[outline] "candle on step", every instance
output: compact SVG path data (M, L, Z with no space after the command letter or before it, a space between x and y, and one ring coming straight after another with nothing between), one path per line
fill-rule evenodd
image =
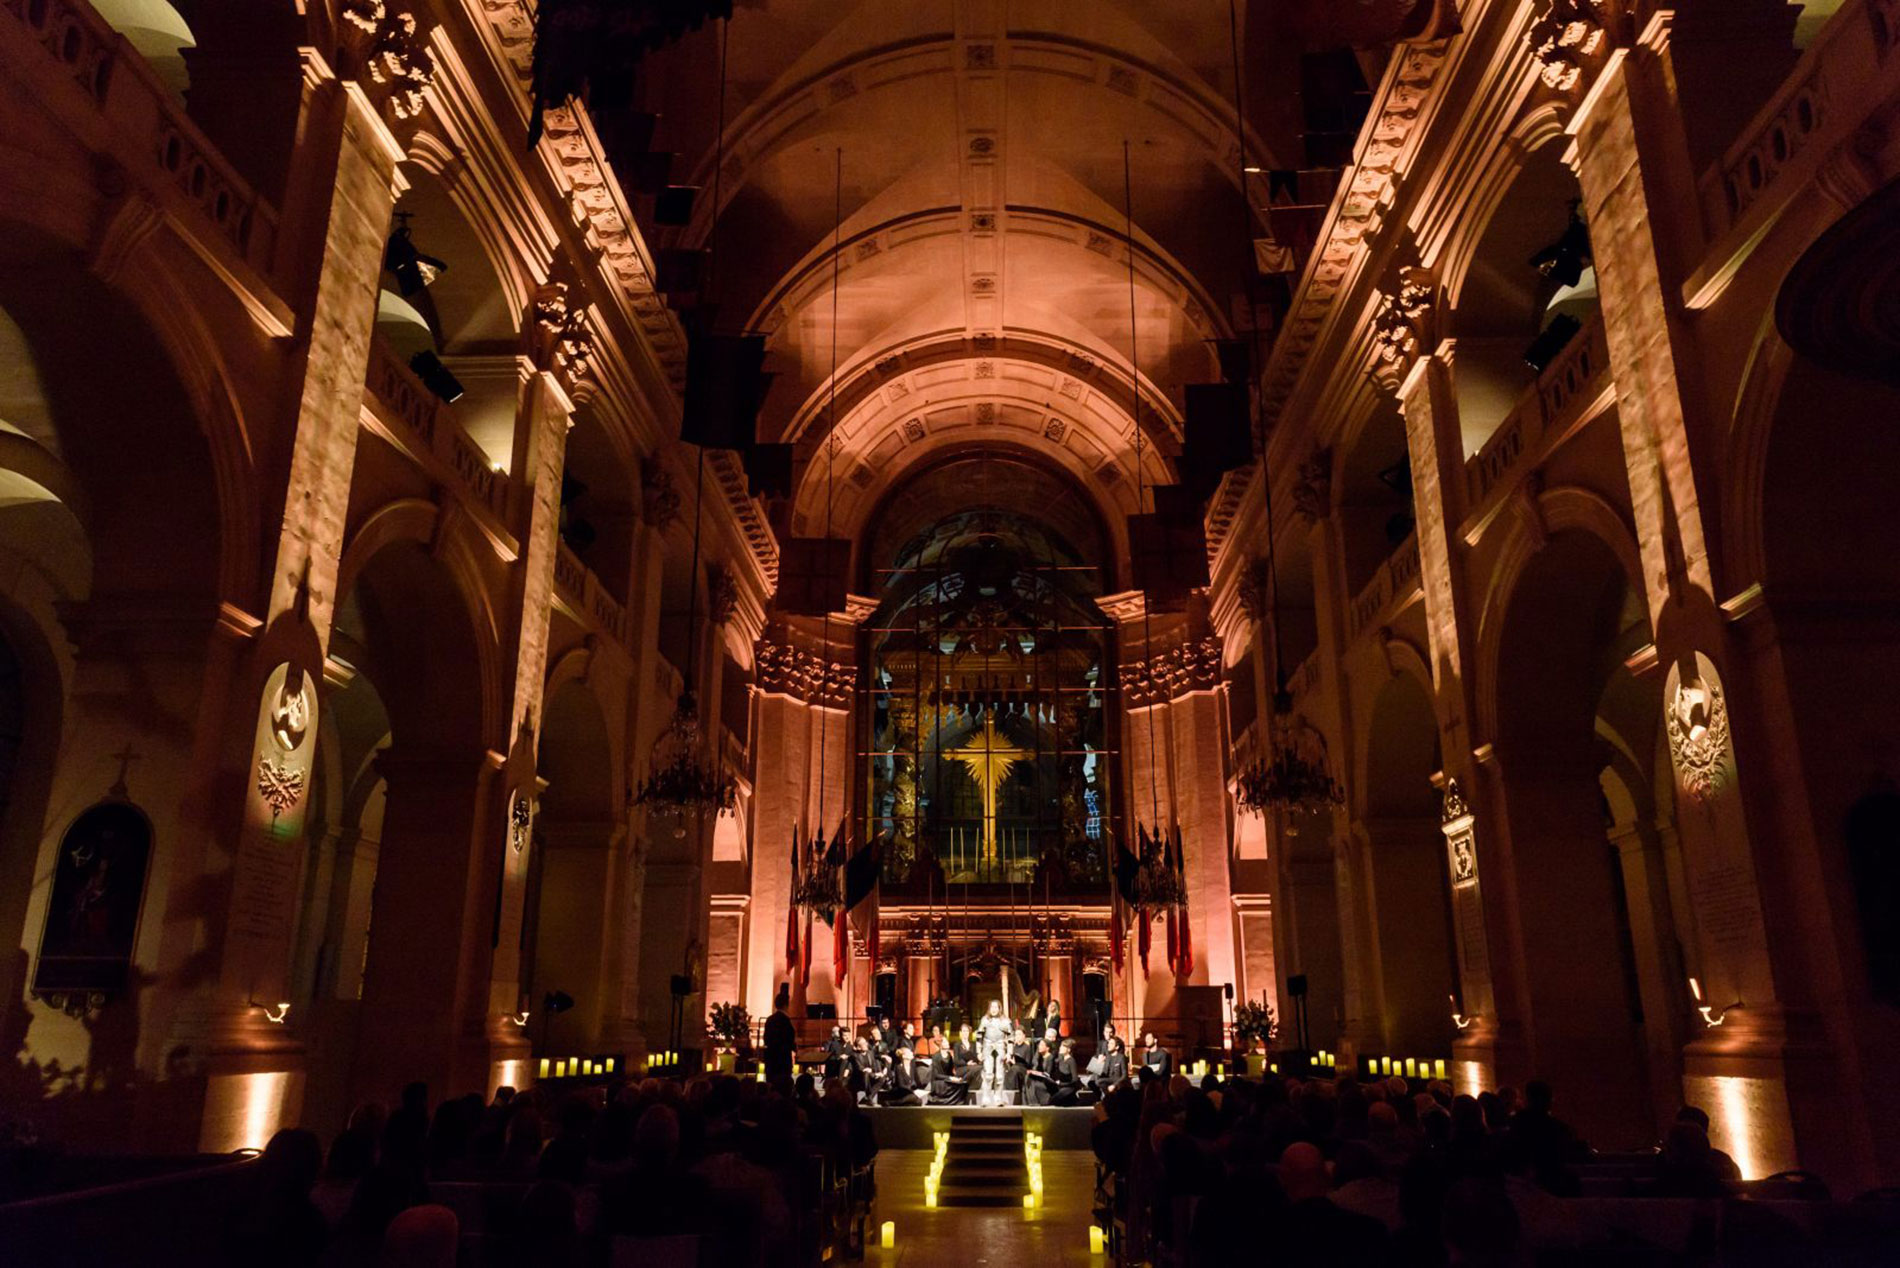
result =
M1104 1230L1098 1226L1091 1225L1089 1232L1090 1251L1091 1255L1103 1255L1105 1248L1105 1237Z
M1442 1080L1447 1077L1446 1068L1446 1061L1443 1059L1434 1059L1434 1078Z
M880 1244L883 1249L890 1249L894 1247L895 1237L895 1222L886 1220L881 1224L880 1233Z

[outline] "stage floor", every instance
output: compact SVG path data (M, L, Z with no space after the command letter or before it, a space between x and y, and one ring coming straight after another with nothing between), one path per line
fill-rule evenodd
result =
M1021 1115L1026 1130L1039 1134L1047 1151L1089 1150L1094 1116L1092 1107L1037 1107L903 1106L895 1107L865 1107L863 1111L873 1123L880 1149L934 1149L933 1132L948 1130L954 1119Z

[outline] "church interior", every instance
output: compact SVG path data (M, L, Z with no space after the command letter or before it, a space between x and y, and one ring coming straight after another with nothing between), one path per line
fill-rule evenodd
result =
M957 1264L1016 1254L1064 1264L1882 1264L1900 1258L1900 0L0 0L0 1261L24 1264Z

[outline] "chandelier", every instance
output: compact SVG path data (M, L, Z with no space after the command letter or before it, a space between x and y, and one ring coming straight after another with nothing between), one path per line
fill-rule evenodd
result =
M1159 830L1151 836L1145 828L1138 827L1140 862L1134 885L1136 907L1156 911L1179 905L1187 900L1181 877L1179 827L1165 831Z
M731 810L737 801L735 780L707 761L701 750L698 713L694 693L688 690L679 697L673 717L658 744L651 774L640 786L634 799L638 805L683 812L696 809Z
M846 906L842 885L840 856L843 852L843 830L841 826L838 838L828 846L821 832L814 836L804 852L804 862L793 890L792 901L795 907L831 924L836 913Z
M1324 811L1344 803L1344 791L1331 775L1326 759L1323 737L1302 718L1294 723L1289 702L1277 697L1268 757L1243 770L1237 777L1236 799L1240 808L1258 813L1276 809L1292 814Z

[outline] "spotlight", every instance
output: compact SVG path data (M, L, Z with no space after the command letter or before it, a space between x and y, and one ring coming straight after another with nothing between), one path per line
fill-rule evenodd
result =
M1592 262L1591 244L1588 229L1580 213L1580 204L1574 200L1570 205L1569 221L1560 239L1533 255L1529 263L1543 275L1565 287L1577 285L1586 266Z
M397 226L386 244L384 267L396 278L399 293L406 299L413 299L431 284L448 266L444 261L420 252L413 243L408 212L397 212Z
M1557 357L1581 328L1581 324L1576 318L1559 312L1542 332L1524 351L1523 360L1535 371L1541 374Z
M409 363L410 368L430 391L446 402L453 403L464 394L463 385L447 368L433 351L423 350L412 357Z

